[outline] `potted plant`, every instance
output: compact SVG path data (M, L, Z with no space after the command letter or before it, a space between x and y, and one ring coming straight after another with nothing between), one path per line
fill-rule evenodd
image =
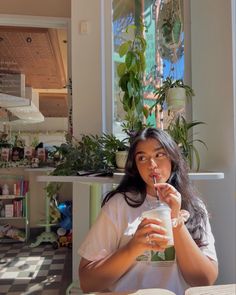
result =
M128 153L129 146L128 145L127 138L126 138L122 140L119 139L112 134L111 135L105 134L103 136L104 144L103 142L104 148L104 149L109 150L113 150L115 153L115 164L118 169L124 169L125 167L126 162ZM111 161L113 164L114 162L114 156L112 156Z
M78 171L84 170L82 171L107 172L111 172L116 169L116 152L122 150L128 150L127 140L120 140L112 134L103 134L101 135L83 135L81 140L74 139L62 144L58 147L55 147L53 152L49 155L53 158L55 153L57 156L57 161L55 170L53 171L53 175L77 175Z
M121 58L124 57L124 62L119 63L117 68L117 72L119 77L119 86L122 91L122 96L121 100L125 114L124 121L122 125L123 130L132 140L132 135L139 130L146 126L143 122L143 118L148 116L148 115L144 108L143 103L143 80L146 64L145 55L146 45L146 41L143 35L144 26L142 23L137 27L133 25L127 27L126 31L128 38L120 45L119 50L119 54ZM132 40L130 37L130 31L134 31L134 36Z
M156 100L155 104L151 107L154 108L158 103L161 107L162 111L165 101L169 110L177 110L183 108L185 105L186 99L190 98L195 95L193 89L188 85L184 83L182 79L174 80L170 77L167 77L163 82L161 86L157 88L155 92Z
M195 157L196 163L196 171L199 171L200 165L200 157L197 149L195 145L194 146L195 142L198 142L202 144L206 147L207 147L204 141L203 141L199 139L193 139L193 134L191 133L191 129L195 126L202 124L206 124L204 122L198 121L187 122L183 115L180 115L170 123L167 129L167 131L175 141L177 143L181 150L183 155L187 161L191 170L193 167L193 160Z

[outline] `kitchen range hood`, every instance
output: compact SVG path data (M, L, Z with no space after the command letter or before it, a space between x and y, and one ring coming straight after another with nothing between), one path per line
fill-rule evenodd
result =
M0 107L6 109L10 114L8 117L8 123L10 123L14 124L14 122L18 124L19 123L31 124L32 123L39 123L44 121L44 117L37 107L35 105L32 100L27 98L9 95L4 93L0 93Z
M12 125L15 124L24 124L39 123L44 121L44 117L39 110L38 105L39 107L38 95L33 89L32 87L25 87L25 74L0 73L0 108L3 110L0 114L0 121L5 122Z

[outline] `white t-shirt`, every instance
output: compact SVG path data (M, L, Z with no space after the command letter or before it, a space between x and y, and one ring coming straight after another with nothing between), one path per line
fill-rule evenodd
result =
M132 237L136 230L141 220L142 212L146 211L154 197L147 195L146 199L140 207L134 208L128 205L122 194L116 194L103 206L99 215L96 221L87 235L78 252L82 257L90 261L97 261L113 253L119 248L126 244ZM165 250L165 254L151 251L147 251L142 255L138 257L133 265L114 285L110 286L109 290L118 292L141 289L152 288L160 288L167 289L178 295L184 295L184 290L188 287L182 276L175 258L174 247ZM208 245L200 248L204 254L213 260L217 261L216 253L214 245L214 238L212 234L210 224L207 217L206 230L204 240Z

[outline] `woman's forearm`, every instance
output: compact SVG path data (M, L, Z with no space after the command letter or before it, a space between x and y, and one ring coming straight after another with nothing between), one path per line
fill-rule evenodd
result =
M83 259L79 269L80 282L81 288L83 292L100 291L106 290L110 286L119 279L122 275L128 271L128 270L133 264L138 254L131 250L128 244L118 250L113 254L104 260L101 260L97 262L89 262Z
M92 262L84 259L81 260L79 271L79 274L82 290L87 292L94 291L102 291L110 286L117 281L120 277L126 273L135 262L136 258L148 250L159 251L164 250L168 242L168 237L165 230L161 225L161 221L159 220L143 218L135 233L126 245L118 249L111 255L102 260L96 262Z
M173 229L174 235L174 240L177 259L178 264L184 278L187 283L192 286L206 285L210 285L214 283L217 277L218 273L218 267L216 262L212 261L206 256L203 254L192 238L184 224L181 228Z

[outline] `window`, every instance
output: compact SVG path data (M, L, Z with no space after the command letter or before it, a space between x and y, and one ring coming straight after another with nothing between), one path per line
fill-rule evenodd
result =
M120 100L122 94L118 84L118 77L116 69L118 64L122 61L118 53L119 45L123 42L125 37L124 32L127 27L132 24L139 25L140 16L143 20L146 28L145 37L147 43L146 56L146 71L144 79L144 104L151 106L155 102L155 97L154 93L156 88L161 85L163 80L169 76L175 79L184 79L184 41L183 18L183 0L113 0L112 4L113 12L113 56L114 68L113 111L114 109L113 133L117 136L121 138L125 136L122 132L121 124L124 117L123 107ZM160 127L161 121L159 120L164 120L165 127L174 115L165 109L160 116L160 112L157 110L148 117L148 122L155 126Z

